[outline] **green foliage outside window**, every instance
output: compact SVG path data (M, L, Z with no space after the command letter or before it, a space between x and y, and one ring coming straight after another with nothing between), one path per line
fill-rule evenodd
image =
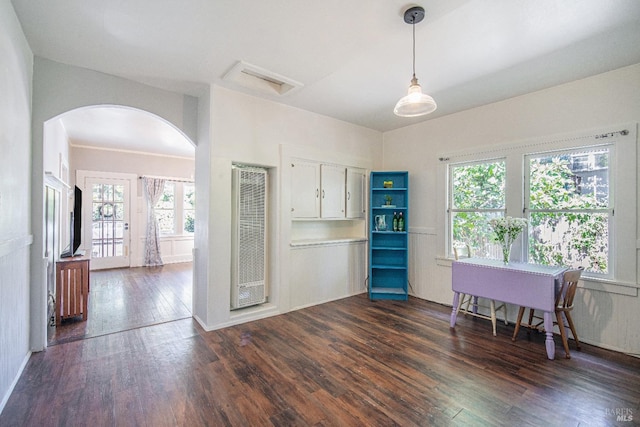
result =
M498 161L489 163L481 163L454 167L452 171L453 190L452 195L452 228L454 245L469 245L473 253L483 256L487 256L492 239L493 232L489 224L490 219L504 216L505 200L505 161Z
M184 187L183 209L183 213L184 221L183 230L188 233L194 233L195 229L195 186L192 184L185 184Z
M528 249L530 262L548 265L566 265L574 268L582 267L591 272L606 274L609 268L609 180L608 176L609 156L608 148L599 147L591 150L541 156L528 158L529 172L529 212ZM488 222L493 218L504 216L506 167L503 161L452 166L451 238L454 246L470 245L473 253L479 256L496 257L493 234Z
M575 268L582 267L589 271L603 274L608 272L608 242L609 238L608 225L609 216L608 211L608 153L607 149L589 153L592 161L585 163L575 162L577 155L562 155L533 158L529 161L530 171L530 210L529 260L535 263L554 265L567 265Z

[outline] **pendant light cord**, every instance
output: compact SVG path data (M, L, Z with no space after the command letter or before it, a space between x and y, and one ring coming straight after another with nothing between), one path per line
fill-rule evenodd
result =
M415 79L415 16L413 20L412 19L413 38L413 79Z

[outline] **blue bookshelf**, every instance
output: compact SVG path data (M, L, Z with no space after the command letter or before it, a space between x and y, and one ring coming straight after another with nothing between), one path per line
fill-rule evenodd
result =
M409 182L408 171L372 171L370 178L370 185L369 276L369 299L374 300L408 300L408 232L407 234L409 213L408 200ZM404 228L398 231L393 229L393 214L402 215L404 222Z

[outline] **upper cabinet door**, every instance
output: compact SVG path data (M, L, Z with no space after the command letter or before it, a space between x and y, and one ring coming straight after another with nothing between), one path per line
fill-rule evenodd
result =
M321 218L345 218L345 191L346 169L344 166L321 165Z
M318 218L320 215L320 165L317 163L299 160L294 160L291 166L291 214L292 218Z
M366 175L364 171L360 169L355 169L347 168L346 185L346 217L351 219L358 218L365 218L365 213Z

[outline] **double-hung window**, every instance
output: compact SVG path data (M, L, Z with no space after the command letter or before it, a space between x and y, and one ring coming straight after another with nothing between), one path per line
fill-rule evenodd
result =
M493 218L504 217L506 210L505 181L506 164L504 159L450 165L449 172L450 192L449 208L451 252L453 247L469 246L473 254L486 257L496 254L496 244L492 242L492 232L488 222Z
M166 181L164 187L163 193L155 208L156 217L159 223L160 233L166 236L184 234L191 234L194 232L195 214L195 187L193 183L174 181Z
M610 228L613 213L610 186L611 180L609 167L613 145L604 145L531 155L525 156L525 210L529 217L528 262L551 265L566 265L575 268L582 267L586 271L600 275L608 275L610 271Z
M584 269L583 278L591 283L605 283L596 289L613 284L637 289L637 246L638 232L637 201L638 197L637 140L636 124L630 124L625 128L606 129L596 134L592 131L546 138L452 153L442 153L442 161L446 161L448 182L446 203L447 235L443 240L448 256L452 256L454 247L469 246L474 255L500 259L500 246L493 240L494 235L488 223L491 218L502 216L522 217L528 219L528 226L516 242L516 259L536 264L565 266ZM629 292L625 289L616 288L616 292Z

